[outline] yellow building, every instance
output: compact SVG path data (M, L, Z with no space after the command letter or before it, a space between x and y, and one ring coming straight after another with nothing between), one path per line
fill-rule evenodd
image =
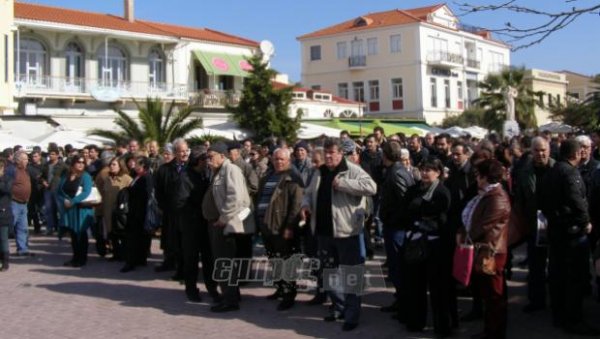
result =
M559 104L563 105L566 104L567 88L568 83L565 74L537 69L531 69L526 71L524 79L524 82L535 92L541 91L545 93L542 99L543 107L536 106L534 110L537 120L538 126L551 122L549 107Z
M585 100L589 94L598 91L600 84L594 83L592 77L577 73L565 70L558 72L565 75L568 82L567 88L567 92L570 98L581 101Z

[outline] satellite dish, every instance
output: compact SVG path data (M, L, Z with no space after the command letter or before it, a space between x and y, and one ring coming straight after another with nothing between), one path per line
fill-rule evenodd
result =
M275 51L274 46L271 41L266 40L264 40L260 42L260 51L262 52L263 60L265 61L269 61L272 56L273 56Z

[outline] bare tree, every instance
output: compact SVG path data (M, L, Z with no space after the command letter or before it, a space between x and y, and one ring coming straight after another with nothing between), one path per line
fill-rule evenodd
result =
M592 4L587 0L585 7L577 7L576 4L580 0L563 0L565 8L557 11L548 11L544 10L543 2L540 2L539 9L527 6L520 5L516 0L512 0L494 4L484 4L478 5L471 3L454 2L461 11L458 15L463 16L478 12L498 12L502 11L514 14L516 13L533 15L538 18L540 22L530 25L518 26L508 21L500 28L492 28L487 30L505 38L506 42L513 45L512 50L514 51L526 48L539 43L552 34L566 27L583 15L588 14L600 15L600 3Z

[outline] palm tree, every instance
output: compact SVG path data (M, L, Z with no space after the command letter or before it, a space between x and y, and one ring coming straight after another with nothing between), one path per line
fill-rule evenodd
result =
M524 81L525 69L521 68L509 68L504 70L499 73L494 73L487 76L484 81L480 82L478 87L482 89L480 97L473 102L484 109L483 120L484 127L489 129L498 131L502 130L503 123L506 119L506 108L503 94L504 90L510 86L517 89L518 95L515 100L515 111L516 119L522 129L534 128L538 125L534 110L536 105L542 107L541 97L545 93L532 91Z
M89 134L105 137L115 141L117 143L126 139L133 139L143 142L150 140L156 140L161 146L179 137L183 137L193 130L202 127L202 119L198 118L189 118L194 109L193 105L176 109L173 101L165 112L163 108L163 102L159 99L147 98L145 106L143 106L134 100L136 106L138 111L138 117L139 123L121 110L116 111L118 117L113 121L121 129L116 131L112 130L93 129Z

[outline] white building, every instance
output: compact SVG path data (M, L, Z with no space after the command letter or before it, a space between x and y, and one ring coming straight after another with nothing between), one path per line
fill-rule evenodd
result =
M301 44L302 70L302 84L313 89L327 88L335 89L337 96L367 103L367 115L385 118L411 118L424 119L429 123L439 123L447 116L459 113L469 106L470 102L478 97L477 82L483 80L488 73L498 71L510 65L510 49L505 43L492 39L491 33L462 25L446 4L407 10L397 9L383 12L371 13L298 37Z
M204 118L206 126L225 121L228 117L225 111L226 104L235 104L239 100L244 78L248 75L249 66L245 58L257 52L258 42L205 28L185 27L142 20L134 17L134 0L125 0L123 17L5 0L0 0L1 69L0 76L0 118L3 129L23 130L22 136L32 138L48 132L47 119L68 129L113 128L114 109L118 108L132 114L136 113L133 100L142 101L149 95L180 104L195 103L200 105L199 113ZM36 128L31 128L33 121L37 121Z

